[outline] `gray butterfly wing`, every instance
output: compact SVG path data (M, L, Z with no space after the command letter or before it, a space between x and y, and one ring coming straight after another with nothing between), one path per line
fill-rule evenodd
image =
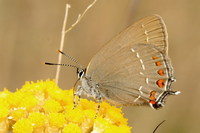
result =
M159 50L167 53L168 43L168 36L167 32L166 27L162 19L159 15L153 15L144 18L135 23L119 34L102 47L100 51L93 57L89 64L90 70L91 71L97 67L99 65L101 65L101 62L106 59L106 58L119 51L121 48L131 44L144 43L153 44L159 48Z
M139 21L131 26L105 45L92 59L88 66L86 75L90 77L94 81L99 84L99 90L105 99L112 103L117 104L123 105L134 104L147 104L149 99L149 95L152 90L156 90L158 96L163 90L166 90L166 84L167 80L164 80L170 77L168 73L172 73L168 68L169 64L166 64L167 42L167 34L165 26L161 18L156 15L152 15L154 16L147 17ZM160 79L160 75L156 72L161 69L163 73L165 73L162 77L164 86L160 87L157 85L157 81ZM155 67L156 61L163 65ZM158 57L155 59L152 57Z

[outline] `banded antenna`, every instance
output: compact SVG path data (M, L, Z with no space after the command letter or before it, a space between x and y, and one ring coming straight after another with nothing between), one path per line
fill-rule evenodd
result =
M60 53L71 60L72 61L76 63L79 67L80 68L82 68L82 66L76 59L69 55L59 50L57 51Z
M78 67L74 65L68 64L61 64L53 63L45 62L46 65L59 65L64 66L73 67L78 69Z
M78 66L69 64L63 64L53 63L45 62L46 65L57 65L64 66L73 67L79 69L83 68L82 67L80 63L74 58L67 54L59 50L57 51L60 53L71 60L71 61L75 62Z

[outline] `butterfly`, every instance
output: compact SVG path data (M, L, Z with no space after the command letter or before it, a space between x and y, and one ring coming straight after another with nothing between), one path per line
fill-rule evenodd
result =
M166 27L164 22L162 18L158 15L151 15L140 20L133 24L129 27L120 33L103 46L92 58L87 68L82 67L82 66L77 60L61 51L58 51L62 54L66 56L76 63L76 65L66 64L45 63L48 65L61 65L74 67L77 69L78 81L82 82L77 88L75 94L80 97L82 93L84 93L92 97L99 103L103 100L105 100L112 104L117 105L149 105L154 109L158 109L164 106L166 100L169 95L178 95L181 91L172 91L171 84L176 81L173 75L173 69L170 58L168 56L168 36Z

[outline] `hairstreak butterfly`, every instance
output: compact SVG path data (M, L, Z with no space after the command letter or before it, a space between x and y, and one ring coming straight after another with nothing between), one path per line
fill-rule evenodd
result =
M164 22L160 16L156 15L152 15L142 19L135 23L119 34L106 44L100 50L91 60L87 68L83 68L75 59L68 55L60 51L58 51L68 57L78 65L63 64L47 63L45 64L52 65L60 65L69 66L77 68L78 80L82 83L77 88L75 94L79 96L84 93L95 98L99 103L104 100L116 105L147 105L149 104L152 108L157 109L163 107L165 103L167 96L172 95L178 95L181 91L174 91L171 89L171 85L175 80L173 73L173 68L170 60L168 56L168 36L166 28Z

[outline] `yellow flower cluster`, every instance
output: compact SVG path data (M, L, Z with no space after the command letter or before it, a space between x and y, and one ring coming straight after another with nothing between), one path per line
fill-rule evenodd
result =
M62 90L56 85L54 81L47 80L45 81L37 81L36 83L32 82L26 82L24 86L20 89L18 89L13 93L6 89L0 92L0 133L7 133L11 131L14 133L123 133L130 133L131 127L127 126L127 119L124 118L121 109L110 105L106 102L102 102L97 118L95 120L95 116L97 108L97 103L85 99L81 99L77 107L73 110L73 90Z

